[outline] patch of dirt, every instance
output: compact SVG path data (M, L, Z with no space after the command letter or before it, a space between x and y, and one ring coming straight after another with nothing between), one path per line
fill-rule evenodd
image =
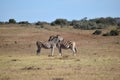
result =
M31 66L29 67L25 67L20 70L38 70L42 69L37 67Z
M64 78L52 78L52 80L64 80Z
M18 59L13 59L10 61L21 61Z
M53 70L55 68L49 67L47 68L45 69L47 70Z

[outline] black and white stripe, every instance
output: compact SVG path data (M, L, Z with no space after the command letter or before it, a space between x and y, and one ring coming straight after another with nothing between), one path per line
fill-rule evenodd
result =
M41 52L41 48L47 49L51 49L51 54L53 57L54 51L54 47L55 49L56 45L55 43L51 41L47 42L38 41L36 42L37 48L37 55Z
M57 43L57 46L59 50L59 52L62 56L62 49L71 49L73 53L73 55L76 55L77 50L76 47L76 43L72 41L67 41L63 40L63 41Z
M71 49L73 51L73 55L76 55L77 50L76 47L76 43L73 41L66 41L63 39L64 38L59 35L57 35L58 43L56 45L59 50L60 55L62 55L62 49ZM54 40L55 42L56 36L51 36L49 39L49 41L53 41Z
M56 48L56 44L62 39L57 36L50 36L49 40L44 42L40 41L38 41L36 42L37 48L37 55L41 52L41 48L47 49L51 49L51 56L53 56L54 52L54 48ZM53 37L54 37L54 38L53 39Z

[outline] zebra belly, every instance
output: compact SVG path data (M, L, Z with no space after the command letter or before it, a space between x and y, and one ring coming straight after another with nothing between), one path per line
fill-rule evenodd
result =
M51 45L45 44L41 45L44 47L42 48L49 49L51 48Z
M69 49L70 47L71 46L67 46L61 45L61 48L65 49Z
M48 47L44 46L43 48L48 49L50 49L52 47Z

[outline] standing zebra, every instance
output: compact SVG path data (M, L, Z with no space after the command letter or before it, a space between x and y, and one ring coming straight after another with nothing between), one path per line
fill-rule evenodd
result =
M56 44L60 41L62 41L62 38L57 35L58 36L50 36L49 40L45 42L39 41L36 42L37 48L37 55L41 52L41 48L47 49L51 49L51 56L53 56L54 52L54 48L56 48Z
M57 37L59 41L58 42L56 45L59 50L60 55L62 56L62 49L71 49L73 51L73 55L76 55L77 50L76 47L76 43L73 41L65 41L60 35L56 35L59 37ZM55 38L57 40L55 36L50 36L49 40L47 41L51 41L54 40L55 42Z

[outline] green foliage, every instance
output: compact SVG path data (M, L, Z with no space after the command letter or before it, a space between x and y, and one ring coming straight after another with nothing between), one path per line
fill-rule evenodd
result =
M119 31L117 30L111 30L111 31L103 34L103 36L115 36L119 35Z
M119 35L119 31L117 30L111 30L110 33L111 36L115 36Z
M95 23L97 24L97 29L104 29L104 28L108 26L106 24L98 23L100 24Z
M92 21L96 22L98 25L100 23L110 25L115 25L116 23L115 19L110 17L106 17L108 18L100 18L92 19Z
M39 21L34 24L36 25L47 25L45 24L49 25L49 23L45 22L43 22Z
M102 29L108 27L112 25L118 25L119 27L120 21L120 17L119 19L118 17L116 22L116 18L106 17L108 18L99 18L87 20L86 19L78 20L74 20L71 22L71 26L73 26L73 28L78 29L83 29L87 30L92 29Z
M14 19L9 19L9 23L15 24L16 22L16 20Z
M62 27L68 25L69 24L67 20L65 19L57 19L51 23L52 26L59 25Z
M27 21L22 21L17 24L31 24Z
M97 29L97 24L95 22L86 20L81 20L83 21L72 21L72 24L71 25L76 29L83 29L87 30L92 29Z
M39 21L34 24L40 27L38 28L49 28L50 26L50 24L46 22L43 22Z
M61 28L67 26L73 26L73 28L78 29L88 30L95 29L103 29L110 26L117 26L119 30L120 28L120 18L119 17L115 18L110 17L102 18L104 17L99 18L91 19L88 20L86 16L85 18L84 18L80 20L76 20L68 21L67 19L63 19L59 18L52 22L51 23L38 21L38 22L35 23L35 25L44 26L45 25L49 25L56 26L57 25L61 27ZM4 22L4 24L8 24L11 23L15 24L16 23L15 19L9 19L9 21L8 22ZM31 24L27 21L22 21L17 24ZM3 22L0 22L0 24L3 24Z
M116 18L115 17L116 23L118 26L119 29L120 27L120 18Z
M0 24L4 24L4 22L0 21Z

